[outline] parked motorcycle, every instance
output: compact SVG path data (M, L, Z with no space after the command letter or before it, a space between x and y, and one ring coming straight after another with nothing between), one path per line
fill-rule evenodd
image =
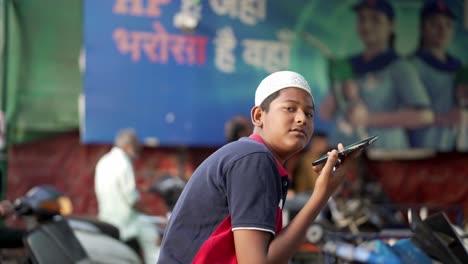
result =
M118 229L109 224L100 221L70 216L72 209L72 204L69 198L51 186L43 185L33 188L24 196L14 202L17 214L25 220L27 227L30 231L24 240L26 248L30 252L32 261L39 264L46 263L100 263L105 264L118 263L143 264L136 252L119 239Z
M468 263L468 249L449 221L447 216L441 212L431 215L423 221L416 210L409 209L411 234L387 233L380 232L376 233L346 233L330 230L320 224L315 223L310 226L306 234L306 238L308 242L319 246L323 253L334 258L330 263L335 263L339 260L348 263L353 263L357 262L361 263L400 264L422 264L443 263ZM392 244L387 242L393 240Z

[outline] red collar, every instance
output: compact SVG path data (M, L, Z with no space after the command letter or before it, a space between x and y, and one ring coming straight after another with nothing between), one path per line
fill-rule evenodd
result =
M276 157L275 158L279 172L281 177L288 176L288 172L286 170L278 160ZM259 135L255 134L251 134L249 137L249 138L254 140L258 142L263 144L263 145L267 146L264 141ZM271 153L271 150L270 151Z

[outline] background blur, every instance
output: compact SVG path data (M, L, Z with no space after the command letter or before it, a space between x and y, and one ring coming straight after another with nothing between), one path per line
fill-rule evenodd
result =
M344 58L362 50L356 30L356 14L351 10L356 1L332 1L302 0L292 1L240 0L173 1L169 0L67 0L2 0L0 8L1 86L2 177L1 196L13 199L38 184L52 184L72 197L76 214L96 214L93 180L95 163L110 147L116 132L121 128L133 127L146 146L136 165L140 185L149 184L162 175L172 175L187 179L200 162L224 143L224 122L236 114L250 115L256 84L270 72L285 69L294 70L304 75L311 85L317 106L330 91L330 60ZM381 155L365 162L366 176L382 184L383 191L397 204L424 204L457 209L458 220L467 219L468 205L468 153L455 151L410 157ZM396 35L396 51L403 56L411 55L417 47L419 39L419 12L423 0L394 0ZM468 61L468 5L465 0L447 1L456 14L455 32L449 51L465 65ZM335 128L333 122L321 120L317 114L315 130L326 135ZM154 214L163 214L168 210L157 196L149 195L143 198L154 205ZM360 172L356 170L350 178L356 178Z

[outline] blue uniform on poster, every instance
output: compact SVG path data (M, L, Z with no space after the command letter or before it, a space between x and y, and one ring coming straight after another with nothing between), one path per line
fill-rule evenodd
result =
M431 109L434 113L435 117L434 122L431 126L411 131L410 133L412 146L418 148L426 148L444 152L455 150L458 130L460 123L460 111L456 101L454 80L456 72L461 68L461 61L447 52L447 49L453 37L455 16L444 1L432 1L425 4L421 11L421 32L420 47L410 58L418 73L431 100Z
M330 134L330 144L333 145L338 142L342 142L346 145L365 138L369 135L379 135L379 141L371 147L392 150L410 149L408 134L406 129L425 126L432 121L432 115L429 110L430 100L415 70L408 61L397 54L394 48L394 10L388 1L380 1L362 1L353 7L357 17L357 30L364 47L363 51L356 55L349 57L348 62L352 70L355 91L351 93L347 92L349 101L349 95L353 94L352 102L347 108L337 107L338 103L333 96L329 96L321 106L320 113L324 119L335 119L336 127ZM353 131L347 128L354 127Z

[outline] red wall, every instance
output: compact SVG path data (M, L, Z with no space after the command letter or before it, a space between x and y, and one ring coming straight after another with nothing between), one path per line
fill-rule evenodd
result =
M10 149L7 188L7 198L13 199L24 194L32 187L39 184L52 184L70 196L73 202L75 213L95 215L97 210L93 183L94 167L97 161L112 146L106 145L84 145L80 144L78 132L71 132L40 142L24 145L16 146ZM369 165L369 171L371 176L382 183L383 188L395 203L408 204L428 203L432 205L443 206L459 206L464 209L464 219L467 219L468 209L468 154L446 154L433 158L415 161L372 161ZM181 148L144 148L141 158L136 161L136 168L139 187L143 190L148 183L165 173L182 176L188 178L195 167L216 149L208 148L185 149ZM165 214L167 209L161 199L153 194L144 194L143 198L152 209L154 214Z
M94 190L94 168L99 158L110 149L111 145L80 145L79 135L75 132L70 132L53 138L30 144L14 146L9 151L7 183L7 199L14 199L23 195L34 186L41 184L51 184L69 196L72 200L75 213L95 215L97 211L97 205ZM151 208L154 214L163 215L168 210L158 195L144 193L145 187L152 181L164 174L179 175L188 178L194 166L196 166L215 149L190 149L192 150L161 148L144 148L140 157L135 163L138 187L142 190L142 196L144 200ZM181 156L180 153L187 153Z
M468 220L468 154L446 154L440 154L435 157L429 158L423 160L401 161L375 161L371 162L369 167L370 175L381 183L384 190L389 196L394 203L408 204L409 205L423 203L427 204L436 210L449 209L445 211L451 215L453 220L459 210L463 219Z

